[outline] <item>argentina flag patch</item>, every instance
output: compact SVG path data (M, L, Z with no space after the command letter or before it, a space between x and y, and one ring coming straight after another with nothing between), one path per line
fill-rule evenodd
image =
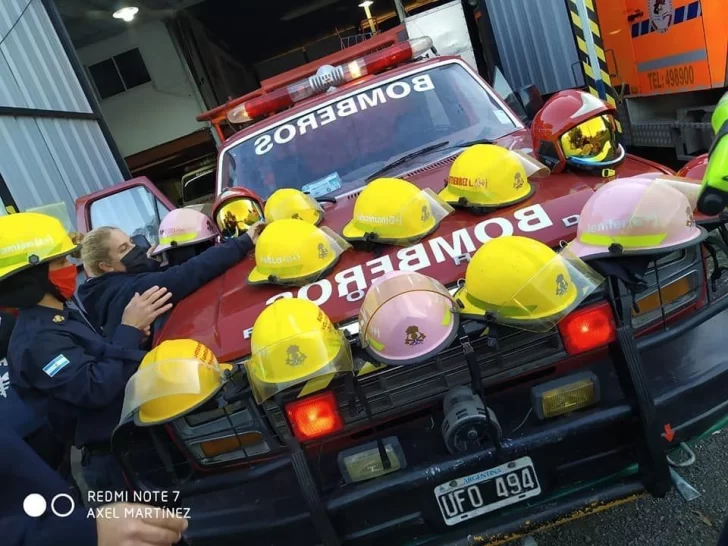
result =
M43 369L43 370L49 377L53 377L61 370L69 364L70 362L62 353L48 363Z

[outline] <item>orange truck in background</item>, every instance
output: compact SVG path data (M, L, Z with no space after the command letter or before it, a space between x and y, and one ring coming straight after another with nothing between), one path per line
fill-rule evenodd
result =
M587 32L601 38L609 80L616 93L626 144L636 146L675 147L679 159L689 160L709 147L713 136L709 121L715 105L728 86L728 0L577 0L567 0L574 5L583 3L589 12L595 11L596 15Z

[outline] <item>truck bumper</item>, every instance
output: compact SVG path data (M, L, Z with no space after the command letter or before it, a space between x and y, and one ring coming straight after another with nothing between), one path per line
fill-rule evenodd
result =
M593 359L582 369L590 369L599 377L603 394L599 407L552 420L510 435L504 426L506 461L527 455L533 460L543 493L539 496L452 527L445 526L433 492L436 486L501 464L493 449L446 458L433 465L409 467L372 481L344 487L323 499L334 527L343 544L381 544L437 545L501 544L543 525L571 520L645 494L636 469L636 449L632 410L623 397L611 362L606 357ZM679 443L693 440L728 419L728 352L723 342L728 328L728 313L709 310L670 331L640 341L639 346L660 426L670 425L675 434L671 441L661 439L666 452L678 447ZM205 479L205 485L183 503L191 509L191 520L186 539L191 546L239 544L241 540L250 545L291 544L320 544L295 478L290 459L282 458L267 468L262 466L245 472ZM494 407L528 395L528 389L515 389L488 398ZM697 318L704 319L715 316L694 327Z

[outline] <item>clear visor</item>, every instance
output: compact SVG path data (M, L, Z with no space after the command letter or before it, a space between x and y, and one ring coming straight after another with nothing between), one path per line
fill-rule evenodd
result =
M261 274L272 278L277 282L302 286L315 281L322 275L327 272L327 268L337 260L342 253L351 248L349 243L328 227L320 227L299 241L295 254L284 256L256 254L256 269Z
M670 187L682 193L687 199L692 211L696 208L701 189L700 181L697 181L682 177L670 175L660 175L654 179L653 184L662 184Z
M571 129L561 136L561 145L566 158L574 158L584 161L599 163L612 160L616 157L619 149L616 138L616 128L613 117L609 115L602 115L586 121Z
M270 222L281 219L286 219L290 218L299 219L312 223L316 223L318 219L324 212L320 203L310 195L302 193L270 204L270 200L266 206L267 220Z
M521 163L525 171L527 178L541 178L546 177L551 173L548 167L530 155L524 152L515 150L509 152Z
M597 222L587 222L579 236L580 243L608 248L613 244L619 244L624 250L660 247L672 234L679 233L682 229L695 227L693 212L697 197L691 188L687 186L676 177L661 178L645 184L647 186L629 215L624 214L625 210L615 207L613 217L605 215ZM683 192L688 192L692 197L693 203ZM626 209L629 204L622 204Z
M254 352L245 365L250 383L256 400L259 404L285 390L294 387L298 387L313 391L324 387L338 373L353 371L353 359L349 344L342 333L332 328L325 330L318 330L294 336Z
M139 412L146 412L148 416L146 420L157 420L167 418L173 418L186 413L219 389L225 381L224 371L217 362L209 363L192 357L191 359L172 359L155 362L138 370L129 380L126 385L120 423L126 421Z
M241 197L241 198L231 201L222 206L217 214L216 221L217 225L224 237L235 237L244 234L254 224L263 219L263 212L255 201Z
M70 233L74 230L74 225L68 213L67 203L63 202L54 203L26 209L26 212L33 212L48 215L60 221L65 229Z
M604 278L572 253L567 247L546 264L520 289L507 301L495 310L494 319L497 323L535 332L544 332L553 329L559 321L572 311L601 285Z
M436 293L445 297L452 302L454 310L456 305L449 291L440 283L434 279L424 275L410 274L397 275L377 282L370 287L367 293L359 312L360 337L364 340L369 324L378 310L394 297L411 292L427 292Z

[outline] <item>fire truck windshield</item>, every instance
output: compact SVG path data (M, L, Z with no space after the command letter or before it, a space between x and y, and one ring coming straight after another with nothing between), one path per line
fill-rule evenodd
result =
M436 142L449 141L450 146L476 139L496 139L521 128L520 122L509 113L499 99L459 63L451 63L411 73L394 80L353 92L333 102L307 109L223 150L221 174L223 187L242 186L254 191L265 199L279 188L296 188L318 197L329 194L334 196L361 186L368 175L389 162L393 158ZM417 160L431 161L437 149Z

